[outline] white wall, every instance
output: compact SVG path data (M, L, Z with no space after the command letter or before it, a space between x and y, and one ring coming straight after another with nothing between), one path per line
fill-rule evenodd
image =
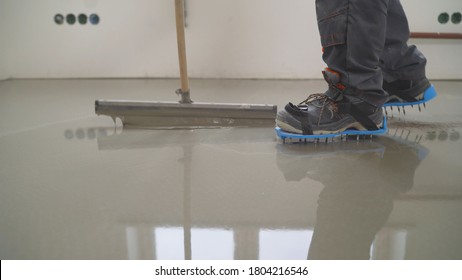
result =
M0 0L0 9L7 13L2 17L5 22L6 34L1 36L1 53L6 54L7 75L16 78L112 77L177 77L178 73L173 0L83 0L79 1L45 0ZM195 77L259 78L321 78L320 70L324 67L321 58L321 50L316 22L314 0L186 0L188 13L187 44L190 76ZM441 11L462 11L462 0L402 0L407 10L412 30L419 31L462 32L462 24L439 25L435 19ZM428 75L433 78L462 78L462 56L453 54L462 52L462 40L439 41L418 40L419 45L429 59ZM86 13L98 13L101 19L100 25L56 25L52 19L56 13Z
M6 36L9 70L10 76L19 78L40 77L125 77L148 76L169 76L174 74L176 63L174 49L175 43L174 38L173 19L166 13L173 8L173 1L153 0L136 0L132 1L118 0L88 0L76 1L48 0L37 1L31 0L1 0L2 9L9 11L6 17L8 28ZM97 13L102 20L98 26L75 24L71 26L67 24L59 25L54 23L53 18L56 13L66 14L71 13Z
M178 69L173 0L101 0L71 1L49 0L35 1L29 0L1 0L8 12L7 19L9 27L8 42L10 74L14 77L177 77ZM319 74L322 64L320 57L320 48L317 37L316 23L312 1L300 0L283 1L279 0L186 0L188 15L187 41L190 75L197 77L225 77L264 78L268 77L291 78L302 78ZM53 22L53 17L57 12L66 13L98 13L102 20L98 26L65 25L59 26Z
M462 0L401 0L408 17L411 31L416 32L435 32L462 33L462 24L455 24L451 23L443 24L438 23L437 18L440 13L445 12L451 15L455 12L462 12ZM409 44L415 44L424 53L428 60L427 71L427 76L434 79L462 79L462 49L462 40L439 40L417 39L411 39Z
M8 72L6 62L6 55L7 57L6 51L5 34L5 29L6 31L5 24L6 26L5 19L5 12L3 8L2 10L2 5L0 1L0 81L6 79L8 74Z

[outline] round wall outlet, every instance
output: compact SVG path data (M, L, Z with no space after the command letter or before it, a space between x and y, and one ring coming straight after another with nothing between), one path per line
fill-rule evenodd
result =
M74 14L68 14L66 17L66 21L69 25L73 25L76 21L76 18Z
M441 13L438 17L438 22L442 24L444 24L448 23L448 22L450 18L449 14L445 12Z
M87 15L83 14L79 14L78 19L79 23L82 24L82 25L87 23L88 19Z
M61 25L63 24L65 20L64 21L64 16L61 14L57 14L54 16L54 20L56 24Z
M91 14L89 18L90 23L94 25L95 25L99 24L100 20L99 16L96 14Z
M452 14L451 19L452 23L457 24L458 24L461 22L462 14L460 12L456 12Z

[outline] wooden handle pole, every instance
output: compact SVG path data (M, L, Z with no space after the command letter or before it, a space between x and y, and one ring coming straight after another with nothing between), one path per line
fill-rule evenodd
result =
M189 93L190 90L189 85L187 66L186 51L185 35L184 20L184 0L175 0L176 25L177 34L178 52L180 72L181 87L178 93L180 94L182 98L181 103L191 103L192 101L190 100Z

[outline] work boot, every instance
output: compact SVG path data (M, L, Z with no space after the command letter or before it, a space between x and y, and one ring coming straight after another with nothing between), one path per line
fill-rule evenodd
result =
M430 81L426 78L414 80L399 80L389 83L385 81L383 83L383 89L389 93L389 97L386 103L397 102L405 103L410 102L415 102L424 99L424 94L427 89L431 87Z
M313 94L297 105L290 103L286 105L284 110L278 112L276 120L277 126L283 131L296 134L311 135L336 134L340 135L347 130L357 130L370 131L379 130L383 122L383 114L381 108L373 105L360 98L364 93L340 83L340 79L339 74L327 68L323 73L325 80L329 83L329 88L324 94Z

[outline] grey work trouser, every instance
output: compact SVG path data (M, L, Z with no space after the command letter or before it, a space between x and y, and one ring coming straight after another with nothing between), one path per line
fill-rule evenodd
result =
M316 8L318 24L322 45L324 49L323 58L329 68L341 74L341 82L351 87L366 92L363 98L370 103L380 107L385 102L387 95L382 88L383 79L389 82L397 80L411 80L425 77L425 71L426 59L416 47L407 45L410 33L407 19L401 4L399 0L316 0Z

